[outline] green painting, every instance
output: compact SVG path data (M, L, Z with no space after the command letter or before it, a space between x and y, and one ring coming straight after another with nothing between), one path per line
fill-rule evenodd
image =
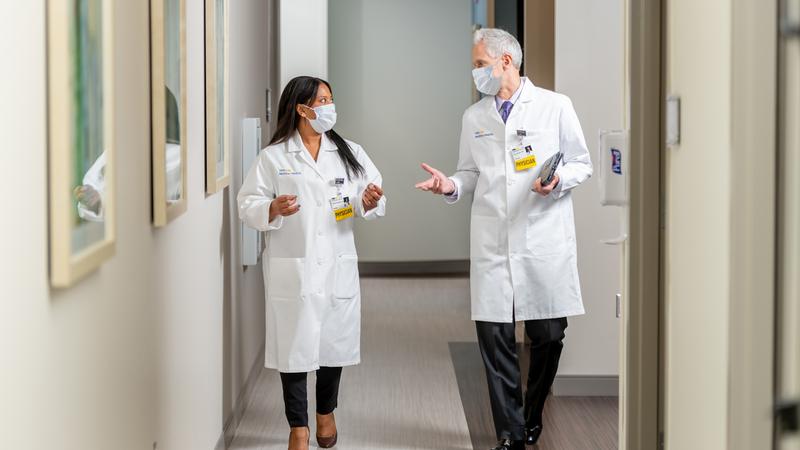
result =
M180 0L164 0L164 30L165 42L164 61L165 75L166 141L164 149L166 156L166 204L172 204L180 201L182 197L183 180L181 142L181 132L183 113L180 106L183 86L181 86L181 4Z
M73 253L78 253L105 238L104 212L105 172L104 110L103 47L103 0L74 0L71 5L70 47L71 51L70 68L71 97L73 114L71 126L72 143L74 150L72 173L72 192L75 206L72 210L74 227L71 234Z

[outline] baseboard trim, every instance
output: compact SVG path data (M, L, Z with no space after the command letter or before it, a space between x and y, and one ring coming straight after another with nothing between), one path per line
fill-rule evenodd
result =
M253 363L245 383L238 396L232 412L226 421L221 434L215 446L215 450L227 450L231 444L242 418L248 407L257 381L263 367L265 344L262 344Z
M553 395L564 397L615 397L619 396L619 376L574 375L557 375L553 385Z
M442 261L417 261L395 262L363 262L359 263L359 271L362 276L441 276L445 275L454 276L464 276L469 274L470 263L469 260L446 260Z

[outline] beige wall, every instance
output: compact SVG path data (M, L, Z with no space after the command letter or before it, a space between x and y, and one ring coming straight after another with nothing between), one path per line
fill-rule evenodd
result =
M150 226L149 49L147 2L115 2L115 61L118 234L116 255L98 271L69 290L51 291L47 278L47 196L44 2L12 2L0 25L13 39L0 44L6 61L14 61L14 70L3 70L2 141L5 147L0 155L10 185L17 186L0 225L0 247L5 255L0 276L4 288L0 308L0 346L4 360L0 386L0 425L5 447L19 449L150 449L157 440L161 449L213 448L250 366L262 356L258 352L263 340L263 291L258 268L242 272L235 249L238 226L231 208L232 190L206 198L204 194L203 89L203 2L189 0L187 21L188 57L188 138L189 212L159 231ZM267 3L256 0L232 2L232 110L233 148L240 148L239 121L244 116L264 115L263 97L268 81L265 44ZM238 155L233 159L235 179L239 180Z
M693 1L689 0L671 0L667 15L667 92L681 95L681 146L666 151L665 293L666 297L666 391L665 420L668 450L727 449L726 427L728 379L728 353L730 226L731 182L730 169L731 97L731 4L726 0Z
M665 281L665 424L667 449L682 450L699 449L708 450L769 448L771 444L771 421L774 266L774 206L775 116L775 2L754 6L752 2L733 0L670 0L667 10L667 93L681 96L681 144L666 150Z

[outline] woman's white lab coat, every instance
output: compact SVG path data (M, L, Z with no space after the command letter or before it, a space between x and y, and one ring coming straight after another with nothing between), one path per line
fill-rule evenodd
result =
M348 141L353 153L366 170L365 176L348 178L335 144L323 134L318 160L313 160L297 132L286 143L270 146L263 150L250 170L238 195L239 216L249 227L267 232L263 263L266 297L266 337L265 366L284 372L309 372L324 366L344 366L358 364L360 360L360 290L356 251L353 235L353 223L356 218L374 219L385 214L386 198L382 198L377 207L364 213L361 197L369 183L382 184L382 176L359 144ZM297 195L297 201L301 206L298 214L269 221L269 206L275 197L285 195ZM336 221L330 200L337 196L336 178L344 178L344 185L339 188L354 207L355 217Z
M456 196L446 197L448 203L473 193L470 234L472 319L477 321L504 322L567 317L584 313L578 276L576 242L571 190L591 176L592 165L578 118L569 99L565 96L536 87L528 79L523 79L524 87L506 122L499 115L494 97L487 97L468 108L463 115L458 170L451 178L457 186ZM564 154L564 165L557 170L561 182L549 196L543 197L531 190L544 162L560 149ZM532 146L538 166L522 171L516 171L511 148Z

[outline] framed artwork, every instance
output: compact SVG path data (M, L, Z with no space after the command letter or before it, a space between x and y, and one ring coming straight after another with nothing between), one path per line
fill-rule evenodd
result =
M47 0L48 29L47 43L48 71L48 118L50 245L50 280L53 287L66 288L96 269L115 253L115 178L113 120L114 105L113 74L113 25L112 2L101 0Z
M211 195L225 188L230 182L230 129L229 106L229 28L229 0L205 0L205 10L206 116L206 192Z
M187 152L186 63L186 15L185 0L151 0L151 74L152 166L153 224L159 227L166 225L187 210Z

